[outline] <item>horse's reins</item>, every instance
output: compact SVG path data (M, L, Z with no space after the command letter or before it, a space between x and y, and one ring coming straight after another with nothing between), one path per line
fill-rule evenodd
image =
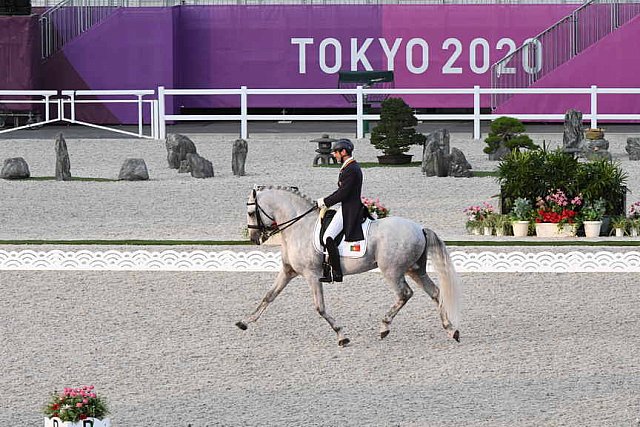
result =
M256 206L256 220L257 224L255 225L247 224L248 229L259 229L263 235L263 239L265 240L279 233L288 228L307 215L317 209L315 205L305 212L280 224L277 223L275 219L266 212L257 202L257 193L254 189L253 194L254 202L248 202L246 206ZM260 212L273 222L270 226L264 225L260 215Z

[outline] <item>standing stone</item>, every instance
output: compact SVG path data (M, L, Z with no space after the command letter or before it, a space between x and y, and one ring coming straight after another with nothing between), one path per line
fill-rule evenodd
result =
M189 161L191 169L191 176L195 178L207 178L214 177L214 172L212 164L210 161L200 156L196 153L191 153L187 155L187 160Z
M143 159L129 158L124 160L124 162L119 173L118 179L121 180L131 181L135 181L148 180L149 178L148 170L145 162Z
M232 171L234 175L239 176L245 176L245 163L248 150L248 145L246 140L242 139L236 139L233 145L232 156Z
M471 172L472 167L467 160L465 156L462 151L454 147L451 150L449 170L449 176L456 177L472 177L473 175L472 170Z
M165 141L167 152L167 159L170 169L179 169L181 160L186 160L188 154L197 152L195 145L188 137L180 134L168 134Z
M191 171L191 167L189 161L185 159L180 162L180 166L178 170L178 173L190 173Z
M7 179L25 179L30 177L30 173L28 165L24 158L18 157L14 158L5 159L2 169L0 172L0 178Z
M563 137L563 150L569 153L581 152L581 143L584 138L584 135L582 127L582 112L571 109L565 113Z
M56 161L55 176L56 180L61 181L66 181L71 179L70 166L70 160L66 143L62 133L57 136L55 143Z
M627 144L625 149L629 155L629 160L633 160L635 161L640 160L640 137L627 137Z
M447 129L439 129L427 135L425 143L423 147L422 168L422 172L427 176L447 176L449 167L448 165L450 141L450 135Z

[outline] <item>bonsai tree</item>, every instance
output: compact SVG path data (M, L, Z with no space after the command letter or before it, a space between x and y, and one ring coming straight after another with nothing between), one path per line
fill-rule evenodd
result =
M525 128L523 124L517 119L509 117L500 117L491 122L489 135L485 139L486 146L483 151L490 155L490 160L500 160L508 153L512 151L520 152L520 149L536 150L540 148L538 145L534 144L530 137L524 134Z
M411 145L422 144L426 141L426 137L420 133L416 133L417 120L410 106L405 103L401 98L388 98L381 103L380 123L372 130L371 137L371 142L375 148L382 150L385 155L397 155L402 154L408 151Z

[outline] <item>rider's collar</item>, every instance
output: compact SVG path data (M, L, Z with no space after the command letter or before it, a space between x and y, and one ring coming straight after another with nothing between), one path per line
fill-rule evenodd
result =
M352 157L351 157L345 161L342 165L340 169L341 170L342 170L347 167L350 163L354 162L356 160Z

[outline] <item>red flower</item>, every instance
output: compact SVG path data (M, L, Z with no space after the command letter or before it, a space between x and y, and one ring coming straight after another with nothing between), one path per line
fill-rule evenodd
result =
M80 420L83 420L87 418L87 415L85 414L80 414L79 417Z

